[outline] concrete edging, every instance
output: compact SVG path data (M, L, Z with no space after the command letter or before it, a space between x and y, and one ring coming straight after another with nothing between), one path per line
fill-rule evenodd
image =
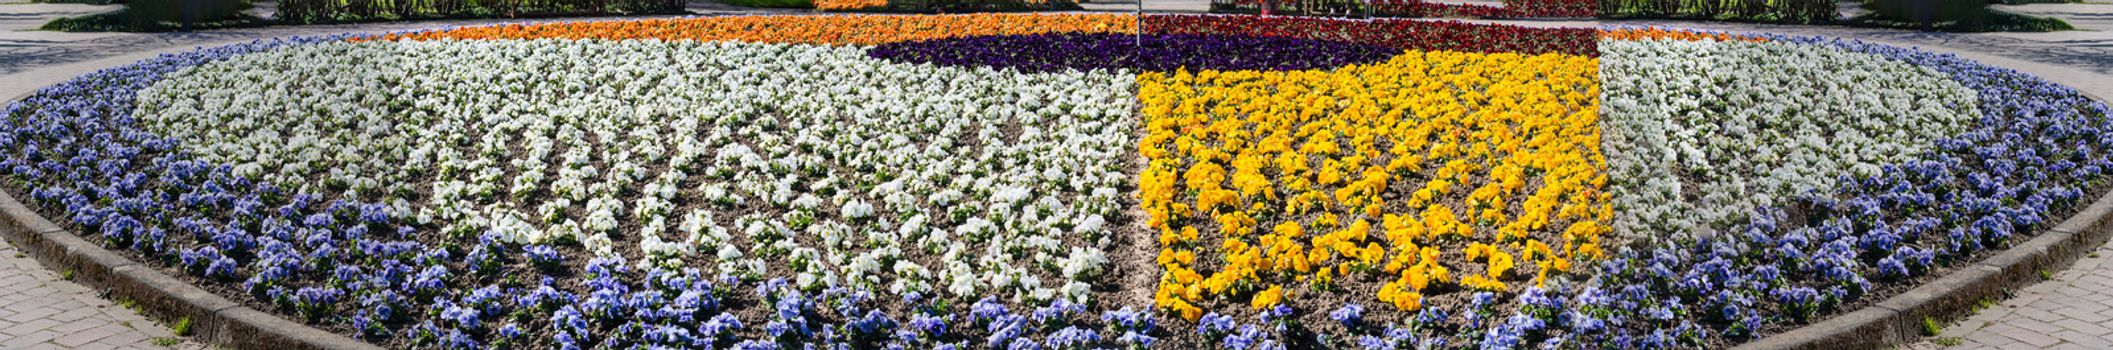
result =
M136 302L143 316L169 324L188 318L191 323L191 337L212 344L237 349L272 350L377 350L381 347L250 308L166 274L153 267L142 265L88 241L34 212L6 191L0 191L0 213L4 213L5 220L0 220L0 235L49 269L60 271L73 271L73 282L108 292L108 298L122 298Z
M1822 321L1739 345L1733 349L1879 349L1900 346L1921 340L1924 319L1947 322L1971 315L1981 300L1998 298L2008 291L2041 282L2039 272L2056 270L2070 265L2094 248L2106 243L2113 233L2108 226L2113 224L2113 192L2109 192L2051 229L2032 239L1934 280L1862 309L1828 318Z

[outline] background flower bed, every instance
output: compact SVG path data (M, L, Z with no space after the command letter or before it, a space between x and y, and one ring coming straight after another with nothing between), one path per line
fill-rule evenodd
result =
M1355 42L1422 51L1451 51L1497 53L1506 52L1530 54L1556 53L1597 57L1597 30L1589 28L1533 28L1503 25L1482 25L1453 21L1426 21L1399 19L1350 20L1300 17L1269 17L1214 15L1145 15L1141 32L1156 34L1200 34L1278 36Z
M1598 15L1599 0L1506 0L1501 6L1449 3L1437 3L1420 0L1382 0L1369 2L1325 0L1212 0L1211 13L1259 14L1264 6L1272 5L1272 15L1287 15L1405 17L1427 18L1432 17L1514 18L1553 18L1558 17L1581 18L1594 17Z
M515 24L384 34L375 40L577 39L637 40L644 39L708 41L728 40L749 42L868 46L896 42L972 36L1038 34L1043 33L1137 33L1137 19L1122 15L1082 14L983 14L979 15L841 15L819 16L732 16L610 21Z
M853 12L862 11L919 12L961 12L1080 10L1076 1L1063 0L893 0L821 0L814 3L816 10Z
M1011 68L1031 72L1074 70L1172 71L1177 70L1296 70L1323 69L1381 61L1400 53L1400 49L1365 44L1280 37L1263 37L1232 35L1146 35L1061 33L954 38L884 44L869 49L869 55L878 58L946 66Z
M1469 4L1455 4L1433 3L1420 0L1383 0L1372 2L1374 15L1386 17L1468 17L1491 18L1551 18L1555 17L1576 18L1589 18L1598 16L1599 0L1515 0L1505 1L1501 7Z
M336 0L282 0L277 5L276 19L300 23L338 22L427 18L498 17L524 17L562 15L605 14L650 14L683 13L687 2L667 0L502 0L494 1L434 0L420 1Z

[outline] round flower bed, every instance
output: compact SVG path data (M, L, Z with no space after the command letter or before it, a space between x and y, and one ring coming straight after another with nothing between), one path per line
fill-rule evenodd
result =
M2113 138L2107 107L2039 79L1946 56L1852 42L1643 29L1535 29L1440 22L1223 16L960 15L723 17L514 25L260 42L170 55L77 78L9 105L0 138L11 189L87 238L239 301L384 346L420 348L1006 348L1677 348L1726 346L1861 306L2036 233L2100 192Z

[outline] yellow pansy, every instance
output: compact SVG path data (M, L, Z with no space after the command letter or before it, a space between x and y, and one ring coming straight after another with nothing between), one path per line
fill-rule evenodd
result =
M1553 274L1571 273L1571 265L1603 256L1600 240L1612 215L1606 188L1605 157L1599 149L1597 59L1554 54L1535 55L1408 51L1381 63L1308 71L1220 71L1145 73L1138 77L1145 131L1138 148L1147 165L1140 174L1138 198L1148 217L1146 224L1161 231L1161 243L1194 248L1206 258L1182 259L1178 248L1160 258L1170 273L1192 269L1207 277L1193 282L1161 279L1190 293L1166 293L1166 297L1188 302L1259 289L1248 304L1260 308L1282 303L1284 287L1318 284L1382 284L1329 290L1376 290L1379 302L1414 311L1430 293L1463 290L1509 291L1509 281L1540 283ZM1487 267L1454 280L1452 269L1476 263Z

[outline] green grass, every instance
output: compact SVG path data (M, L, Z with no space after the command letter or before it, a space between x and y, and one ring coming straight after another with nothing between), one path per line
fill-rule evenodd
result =
M153 344L163 347L173 347L181 343L181 340L171 337L158 337L153 339Z
M69 281L73 280L75 276L75 271L71 269L67 269L60 272L60 279Z
M114 299L115 303L122 308L136 312L143 311L136 301L126 298L118 298Z
M170 328L173 333L179 336L190 336L193 331L193 325L192 320L188 317L180 317Z
M1923 328L1922 330L1925 336L1935 336L1941 333L1944 328L1936 322L1933 317L1926 317L1923 321Z
M773 8L813 8L814 6L811 0L717 0L720 2L728 5L748 7Z
M1957 337L1940 337L1934 339L1933 342L1941 346L1949 347L1953 346L1957 346L1962 343L1962 339Z

